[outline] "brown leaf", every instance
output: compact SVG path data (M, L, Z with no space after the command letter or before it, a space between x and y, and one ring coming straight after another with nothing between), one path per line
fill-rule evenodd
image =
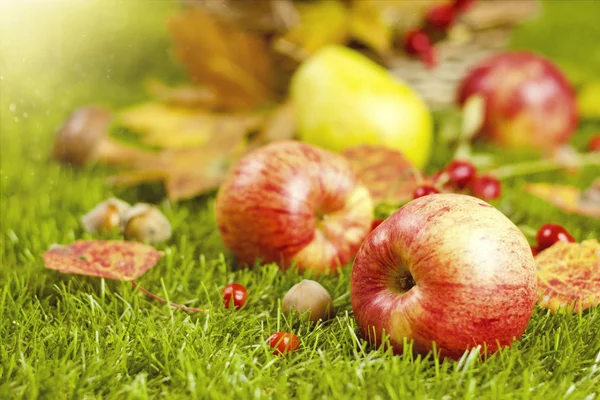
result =
M231 23L211 15L198 8L191 8L174 15L169 24L169 28L174 41L175 53L178 59L184 64L192 78L203 84L218 97L221 104L235 108L243 108L256 106L273 98L272 85L273 73L269 49L264 38L243 30Z
M67 246L54 245L49 251L44 253L43 258L47 268L57 270L63 273L79 274L121 280L132 280L138 278L155 265L159 259L163 256L162 252L156 251L153 247L137 242L109 241L77 241Z
M217 108L222 107L216 95L206 87L190 85L184 86L169 86L158 80L153 79L148 84L148 90L152 96L162 103L177 107L192 108Z
M346 149L343 153L350 161L365 185L369 188L372 198L376 203L397 204L411 200L413 191L423 178L423 174L411 164L401 152L382 146L360 145Z
M288 100L270 111L264 122L259 134L251 142L249 147L253 149L276 141L287 140L291 140L295 138L297 129L296 121L292 104Z
M537 267L538 285L538 293L541 298L540 305L553 311L557 311L560 307L571 307L575 311L580 312L587 308L600 304L600 246L596 240L588 240L581 243L572 243L558 242L537 255L535 259Z
M175 107L159 103L146 103L132 107L121 112L120 117L121 124L134 131L142 134L141 141L146 145L164 148L185 148L202 146L206 144L215 136L225 135L229 138L244 138L248 132L258 129L264 118L264 113L234 112L220 113L203 110Z
M299 22L281 37L274 41L274 46L276 50L297 60L303 60L319 49L327 45L343 43L347 39L348 31L348 11L344 4L337 0L326 0L303 4L301 3L296 6L299 16Z
M200 147L165 150L158 155L151 161L138 166L132 170L124 172L107 180L109 184L127 186L154 181L163 181L169 199L174 202L180 200L190 198L213 190L217 188L233 163L246 151L246 138L237 134L237 132L223 132L223 134L213 136L206 145Z
M592 187L583 192L578 188L568 185L562 185L543 183L530 183L525 185L525 190L531 194L551 203L566 212L575 213L596 218L600 218L600 199L598 195L600 181L597 181Z

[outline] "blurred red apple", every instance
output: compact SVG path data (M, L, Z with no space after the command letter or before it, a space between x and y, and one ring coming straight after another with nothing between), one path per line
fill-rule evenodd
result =
M350 261L371 229L373 214L373 205L367 188L358 182L354 171L346 158L315 146L293 141L283 141L266 146L246 155L232 170L220 188L216 201L216 219L225 246L232 250L242 264L251 265L258 261L264 263L277 263L284 269L294 261L301 271L309 269L319 272L336 269Z
M483 134L497 144L510 148L527 148L543 150L550 150L568 141L576 129L578 118L576 98L574 90L557 66L542 56L526 51L504 52L485 60L469 72L459 86L457 100L461 106L472 96L479 95L485 99L485 118L482 128Z
M389 217L366 238L355 259L351 279L352 308L363 335L372 343L380 345L383 330L388 335L395 352L402 352L404 340L413 341L413 351L425 354L433 349L433 341L443 357L460 358L467 349L486 343L488 353L492 352L520 337L527 325L537 298L535 265L531 249L523 234L505 215L484 201L467 195L443 193L419 198L408 203Z

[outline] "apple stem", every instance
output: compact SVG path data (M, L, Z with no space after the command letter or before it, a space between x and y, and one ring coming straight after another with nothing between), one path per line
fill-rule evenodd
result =
M198 312L208 312L208 310L190 307L189 307L168 301L163 298L159 296L154 294L140 286L134 281L131 281L132 285L139 290L148 296L157 300L161 302L180 309L185 311Z
M551 159L544 159L513 164L499 167L485 172L499 179L504 179L512 177L526 175L536 173L552 171L567 167L582 167L588 165L600 165L600 154L589 153L589 154L580 154L573 162L566 166L566 163Z

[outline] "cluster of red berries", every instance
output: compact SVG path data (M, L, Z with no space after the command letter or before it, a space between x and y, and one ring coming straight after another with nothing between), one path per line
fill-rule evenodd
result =
M418 56L429 69L437 64L437 58L433 46L433 42L444 37L447 31L456 21L461 13L471 6L474 0L455 0L449 3L438 4L429 9L425 16L424 25L417 29L407 32L404 37L404 48L407 53Z
M558 242L577 242L574 238L565 228L560 225L556 224L549 223L539 227L541 228L537 231L536 238L537 246L531 246L532 252L534 256Z
M443 190L458 191L464 191L468 190L471 194L484 200L491 200L499 198L501 194L501 182L496 178L489 175L484 175L478 176L475 166L470 162L463 160L453 160L447 167L433 175L431 179L432 183L419 186L413 191L413 197L414 199L428 195L439 193Z
M295 350L299 347L299 338L292 333L286 332L277 332L269 337L268 342L269 346L274 349L274 354L279 355L285 355ZM233 307L237 310L244 306L246 302L248 294L247 289L242 285L237 283L233 283L226 286L223 291L223 297L225 308Z

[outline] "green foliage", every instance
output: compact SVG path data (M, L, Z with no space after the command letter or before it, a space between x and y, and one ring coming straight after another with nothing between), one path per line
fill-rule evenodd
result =
M318 278L331 293L338 313L331 322L313 327L303 320L283 318L278 307L283 294L302 278L293 270L282 274L274 265L247 271L238 268L222 247L213 216L213 196L173 205L162 201L163 191L154 185L116 193L102 181L111 172L102 166L74 170L48 160L53 131L70 109L90 100L116 105L129 103L141 97L140 66L155 61L171 77L177 77L180 69L155 55L168 52L168 44L147 22L137 35L148 39L142 46L133 41L130 56L110 63L119 78L106 79L88 63L83 67L94 79L75 74L71 83L60 71L45 74L30 64L19 73L17 59L10 59L10 74L5 72L0 99L0 256L0 398L187 398L391 398L549 399L553 398L594 399L600 386L600 310L597 306L581 315L549 313L537 307L522 341L485 361L469 354L460 361L437 362L408 354L398 356L367 346L361 339L351 313L348 268L335 278ZM143 297L127 283L64 275L45 269L40 255L53 243L69 243L79 238L98 238L84 232L78 218L97 203L115 194L129 201L157 201L173 225L174 237L159 248L167 254L139 283L159 295L189 306L210 308L210 314L189 314ZM505 196L496 205L527 231L551 221L565 225L578 239L599 237L600 227L596 220L564 214L555 208L522 193L523 178L505 181ZM287 358L274 356L265 343L271 332L290 329L301 337L301 349ZM221 289L232 281L244 284L249 290L248 304L239 312L222 308ZM589 168L580 174L546 174L534 176L531 180L567 182L584 188L598 175ZM583 125L574 142L580 149L600 126L590 123ZM106 48L122 48L118 29L104 39ZM451 149L437 148L433 165L443 165L451 155ZM116 23L107 18L104 29L111 31ZM517 155L496 153L501 159L517 159ZM130 20L145 19L138 12ZM120 238L116 232L101 237ZM90 48L88 55L95 55L97 50ZM90 37L91 44L100 36Z

